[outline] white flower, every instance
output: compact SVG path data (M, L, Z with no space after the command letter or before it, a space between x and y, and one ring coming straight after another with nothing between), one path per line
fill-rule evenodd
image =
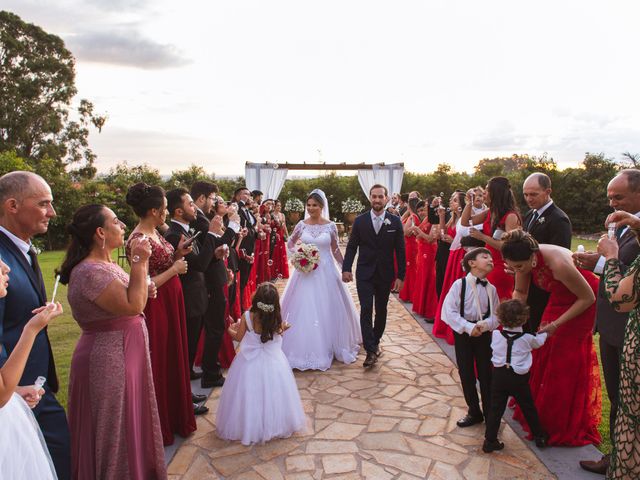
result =
M285 205L284 210L288 212L303 212L304 210L304 206L303 202L299 199L294 197L290 197L285 203Z
M262 302L258 302L257 305L258 308L263 311L269 313L274 311L274 305L270 304L266 304Z
M544 224L545 218L546 217L541 217L538 219L538 223L542 224L543 222Z
M359 213L363 211L365 207L359 200L350 197L346 200L342 202L342 213Z
M383 221L384 225L390 225L391 223L391 221L387 218L385 218L384 223Z

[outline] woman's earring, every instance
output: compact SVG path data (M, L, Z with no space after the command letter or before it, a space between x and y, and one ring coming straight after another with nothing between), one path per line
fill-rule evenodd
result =
M103 237L103 241L102 248L104 251L106 244L106 237L107 236Z
M536 259L533 259L532 262L532 268L535 268L537 266L537 262Z

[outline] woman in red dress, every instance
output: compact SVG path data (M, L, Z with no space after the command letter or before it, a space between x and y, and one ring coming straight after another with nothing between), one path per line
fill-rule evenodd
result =
M488 182L485 194L485 202L489 208L483 212L473 215L472 208L473 202L470 191L467 193L466 204L462 214L462 224L467 225L470 220L474 225L483 224L482 232L476 228L470 229L469 235L485 242L493 258L494 268L487 278L490 283L495 286L500 300L510 299L514 288L514 277L505 271L505 266L500 251L502 244L501 237L505 233L521 227L521 220L517 204L508 179L504 177L493 177Z
M274 201L274 210L273 214L274 220L272 227L276 230L276 241L273 256L273 271L272 273L276 279L288 279L289 277L288 259L287 255L286 242L288 235L285 216L281 211L282 205L279 199Z
M255 265L257 281L258 284L271 280L271 267L273 263L270 257L270 239L271 229L270 225L271 219L271 201L267 200L260 206L257 220L256 231L257 229L255 252Z
M414 227L420 225L421 221L416 212L416 205L420 200L416 197L409 200L409 204L408 215L403 222L404 227L406 260L406 272L403 287L399 293L399 298L406 302L410 302L412 298L414 287L415 289L417 248L417 242Z
M593 443L598 444L601 439L597 429L601 414L601 390L598 363L592 336L596 311L595 300L598 287L598 279L592 272L575 268L570 250L553 245L540 245L527 233L517 228L503 237L502 254L507 264L515 273L515 286L514 297L526 302L530 282L549 293L549 299L541 320L540 331L550 334L542 347L534 351L529 382L533 399L543 427L549 435L548 445L582 446ZM521 412L517 410L514 417L529 431Z
M454 338L452 328L442 320L441 315L442 304L451 286L457 279L462 278L465 274L461 263L465 253L464 249L460 243L461 238L468 233L468 228L462 226L460 221L461 213L466 205L464 192L460 191L456 191L450 196L449 207L451 216L448 222L444 224L444 210L440 216L440 226L446 233L444 238L451 241L448 260L441 293L438 302L433 328L433 333L436 337L445 339L452 346L454 342Z
M435 282L435 265L436 241L439 231L439 225L433 225L429 223L428 212L428 207L424 201L420 201L415 207L421 220L420 226L414 226L414 231L417 241L416 268L416 276L412 299L412 310L416 313L428 319L434 319L438 301L437 298Z
M183 437L190 435L196 428L190 383L190 374L184 303L182 288L178 275L186 272L187 264L183 257L190 250L182 248L183 240L176 251L155 229L165 223L167 202L162 188L139 183L128 189L126 200L140 219L127 241L126 247L128 258L134 263L138 261L135 256L131 257L131 247L133 239L145 236L149 239L152 251L149 261L149 274L157 288L157 297L148 299L144 311L149 337L149 345L154 385L164 445L173 445L175 432Z

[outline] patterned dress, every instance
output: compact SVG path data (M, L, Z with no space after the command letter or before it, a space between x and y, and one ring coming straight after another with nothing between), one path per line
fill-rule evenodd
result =
M161 430L152 376L147 329L142 315L117 316L100 308L95 301L112 282L118 280L127 286L130 278L118 265L84 260L73 269L69 283L68 298L74 318L83 331L73 354L70 373L68 413L72 444L72 466L73 478L153 480L166 478Z
M619 403L612 442L611 462L607 474L607 479L631 479L640 478L640 310L639 306L640 300L640 256L632 264L624 277L633 276L633 292L631 296L625 299L625 303L634 301L636 306L630 313L623 346L623 353L620 365L620 380ZM623 276L618 260L610 260L606 263L604 274L606 293L610 300L611 294L615 292ZM611 302L615 309L619 302Z

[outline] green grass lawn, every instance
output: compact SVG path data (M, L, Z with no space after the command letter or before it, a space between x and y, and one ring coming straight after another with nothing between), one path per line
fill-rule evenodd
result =
M69 371L72 356L75 345L80 335L80 329L71 315L67 300L67 287L60 284L57 294L57 298L62 304L65 310L63 315L55 320L49 327L49 334L53 350L60 382L60 390L57 396L62 405L66 408ZM63 251L45 252L38 256L47 289L50 296L53 289L54 279L54 270L61 264L63 257ZM610 405L604 386L604 380L601 369L603 407L602 408L602 419L599 429L603 439L600 449L605 452L610 451L610 441L608 427L608 421ZM574 252L578 244L583 244L586 250L595 250L596 242L574 238L572 244ZM599 356L597 335L595 341Z

